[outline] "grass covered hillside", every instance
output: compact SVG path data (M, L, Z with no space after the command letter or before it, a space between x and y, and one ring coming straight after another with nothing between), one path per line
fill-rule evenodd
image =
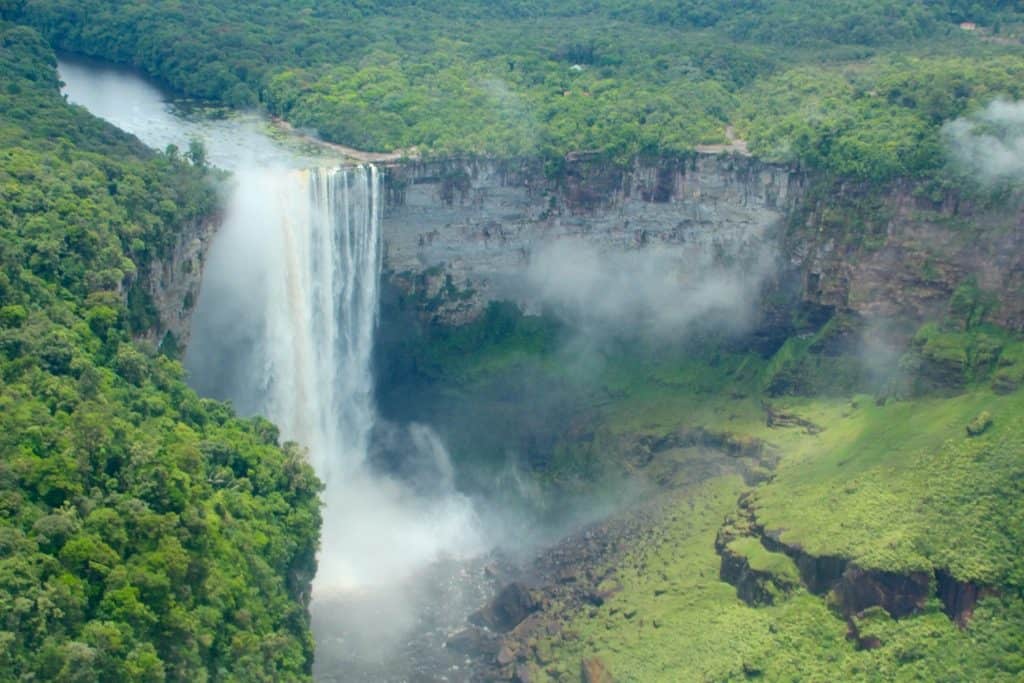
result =
M499 472L510 452L531 463L557 497L582 491L595 506L606 491L652 484L644 498L658 501L659 517L610 565L578 569L582 601L563 600L567 583L546 589L542 616L509 633L502 646L510 677L524 666L536 681L579 681L583 663L620 681L964 681L1015 681L1024 675L1024 564L1018 551L1024 539L1020 501L1024 495L1024 339L964 315L959 295L952 296L945 317L922 326L880 381L877 367L852 344L840 353L823 342L840 326L838 319L793 338L769 357L714 338L652 347L636 342L579 347L562 324L490 310L486 335L481 323L412 343L414 392L417 374L430 378L413 398L445 434L457 457L492 452ZM531 427L529 440L504 427L508 422ZM528 405L515 397L536 396Z
M138 65L184 93L243 107L259 106L334 141L369 150L415 149L418 154L474 153L558 157L574 150L599 151L622 162L637 154L685 155L701 144L721 144L742 135L755 153L867 178L933 173L946 163L939 145L941 124L998 97L1019 98L1024 58L1020 4L1004 0L920 2L873 0L869 2L790 0L779 2L639 2L632 0L419 3L402 0L362 3L263 2L256 4L234 0L128 3L99 0L16 0L6 11L36 26L60 48ZM980 26L972 32L958 28L966 20Z
M136 285L150 260L165 254L186 222L201 220L216 207L209 173L178 158L150 152L134 139L61 99L52 50L33 30L0 23L0 681L282 681L308 678L313 650L306 609L319 529L318 482L295 445L280 446L276 429L264 420L239 420L228 406L199 398L185 385L181 365L132 339L151 325L151 305Z
M768 428L721 401L719 430L729 424L734 434L766 440L783 455L771 481L752 488L733 475L687 484L667 495L665 518L622 561L610 567L613 594L600 605L570 612L560 633L535 638L524 645L538 680L578 681L581 660L596 658L620 681L760 680L775 681L1017 681L1023 674L1024 599L1019 548L1024 539L1024 521L1019 510L1024 474L1024 398L1020 392L1002 396L979 386L956 397L909 399L876 405L872 397L787 399L774 407L816 424L815 435L796 425ZM980 601L958 616L949 576L964 585L979 586ZM654 471L694 458L685 451L659 453L651 467ZM992 416L992 426L977 437L966 430L982 410ZM743 573L728 572L725 557L739 558ZM830 563L846 573L826 578ZM677 424L689 422L688 414L680 411Z

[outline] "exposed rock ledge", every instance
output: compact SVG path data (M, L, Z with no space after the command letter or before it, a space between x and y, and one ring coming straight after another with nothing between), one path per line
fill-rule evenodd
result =
M190 338L191 315L199 295L204 265L212 238L221 225L223 217L217 213L184 224L170 253L149 263L147 268L139 273L141 280L138 284L150 298L157 314L158 323L138 336L157 345L167 342L175 344L179 351L183 351Z
M874 608L881 608L893 618L903 618L921 611L930 597L935 596L942 602L944 612L961 627L965 627L972 615L978 599L996 592L994 588L960 580L944 569L901 573L860 567L850 559L838 556L816 556L806 552L799 544L783 542L779 532L765 529L757 520L752 496L746 494L739 499L737 514L727 518L716 539L716 548L722 559L720 577L737 587L738 596L749 604L771 604L773 596L765 594L766 581L780 582L780 577L755 571L731 550L738 539L757 542L768 553L784 554L795 563L802 586L814 595L829 596L831 604L851 622L851 634L856 631L855 618Z
M399 163L387 169L383 224L386 247L385 266L395 285L430 302L425 313L438 322L460 324L476 318L491 300L511 300L532 311L530 299L523 294L520 276L535 252L547 243L566 238L580 239L600 250L620 251L654 245L690 258L735 259L779 243L778 230L803 192L805 179L796 169L737 155L705 154L684 158L637 161L627 169L595 158L565 159L563 167L552 171L539 159L503 160L478 159Z
M521 270L536 250L546 242L573 236L603 249L622 250L653 246L731 260L764 246L780 254L779 284L798 300L828 309L854 313L866 320L922 321L943 312L955 287L972 278L999 303L989 313L992 322L1011 329L1024 329L1024 311L1019 294L1024 282L1024 197L1016 195L995 206L969 199L952 190L935 199L912 181L897 181L885 186L813 178L797 167L768 163L740 154L703 154L682 158L638 160L626 168L590 155L569 156L555 169L538 159L459 159L399 162L387 167L383 228L386 244L385 266L400 286L411 287L420 273L431 272L431 308L424 313L440 323L459 324L476 318L490 300L516 300L523 293L510 290L509 275Z

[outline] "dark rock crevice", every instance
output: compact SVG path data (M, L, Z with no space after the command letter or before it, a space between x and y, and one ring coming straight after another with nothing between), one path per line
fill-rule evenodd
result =
M881 609L896 620L920 613L932 597L940 599L944 611L961 629L967 625L980 598L998 593L994 588L958 579L945 569L897 572L861 567L849 558L832 555L817 556L807 552L799 544L782 541L780 530L767 530L758 522L752 491L739 498L736 514L725 520L716 540L716 550L721 558L720 577L737 588L738 594L748 604L772 604L772 596L764 596L764 577L757 575L741 557L730 551L730 544L741 538L754 538L766 551L785 554L796 563L802 587L812 594L827 597L831 605L851 623L851 637L863 647L872 648L871 642L861 642L853 619L873 609Z

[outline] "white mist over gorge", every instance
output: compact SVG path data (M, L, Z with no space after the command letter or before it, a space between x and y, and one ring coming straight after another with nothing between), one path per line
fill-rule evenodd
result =
M535 299L583 327L595 332L602 329L655 339L686 336L696 326L715 326L723 329L740 330L749 325L754 315L762 282L777 266L767 246L748 259L739 259L733 264L717 263L707 250L654 245L628 250L604 250L581 238L566 238L540 247L531 257L526 273L526 288Z
M983 110L948 123L943 129L950 147L953 158L969 171L987 182L1024 178L1024 102L996 99Z

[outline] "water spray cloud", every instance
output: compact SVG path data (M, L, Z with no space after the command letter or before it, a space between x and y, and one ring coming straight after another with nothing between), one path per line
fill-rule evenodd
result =
M982 110L969 116L959 118L945 125L943 131L953 159L970 173L989 183L1010 180L1024 179L1024 101L1015 102L997 99Z
M654 245L627 251L605 250L581 238L568 238L546 245L532 256L526 276L528 290L543 303L590 332L610 331L654 338L684 335L699 326L714 325L740 330L751 322L759 289L764 279L773 269L774 259L769 250L757 247L745 255L736 254L730 259L717 259L708 251L698 248L688 249L675 245Z

